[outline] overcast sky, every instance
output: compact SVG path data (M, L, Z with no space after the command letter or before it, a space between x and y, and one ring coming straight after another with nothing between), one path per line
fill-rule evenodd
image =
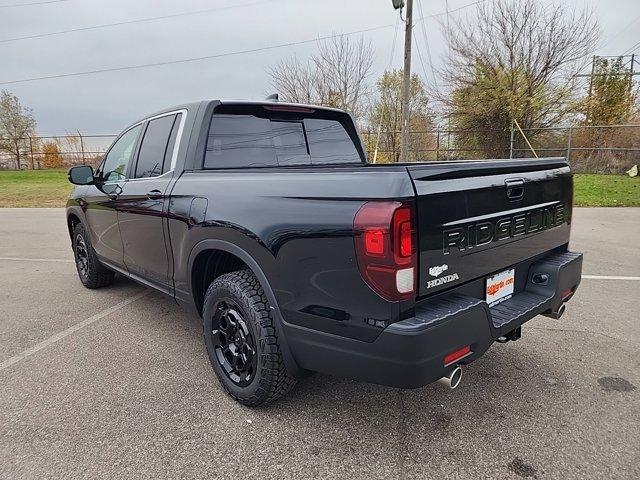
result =
M5 7L9 5L42 2L47 0L0 0L0 89L10 90L35 112L39 134L50 135L81 130L83 134L116 133L139 117L170 105L208 98L261 99L271 91L267 70L281 59L295 55L304 60L317 47L310 43L178 64L8 84L1 83L30 78L208 56L308 40L328 35L393 25L397 19L390 0L68 0L29 6ZM564 0L567 8L590 6L595 12L602 30L600 47L594 54L618 55L640 41L640 0ZM375 47L374 78L388 66L394 30L392 26L362 33ZM9 42L2 40L103 24L213 9L218 10L149 21ZM434 66L439 67L445 47L438 22L441 16L425 20ZM424 16L445 12L445 0L421 0ZM398 69L402 62L402 36L400 32L392 66ZM418 25L417 40L430 75L423 35ZM449 0L449 9L454 10L469 4L475 0ZM424 77L425 72L414 49L413 70ZM473 15L474 6L455 11L452 16Z

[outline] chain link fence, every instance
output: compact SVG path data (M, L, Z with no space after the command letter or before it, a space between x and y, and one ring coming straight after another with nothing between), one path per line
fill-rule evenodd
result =
M567 156L575 172L606 173L622 173L640 162L640 125L581 126L575 126L539 129L526 129L524 133L538 156ZM518 130L504 132L495 130L468 131L436 129L410 132L409 161L440 161L464 159L503 158L518 158L535 156ZM3 141L4 147L0 152L0 169L32 169L65 168L81 164L97 165L116 135L79 135L46 136L34 136L20 139L16 142ZM390 163L397 161L400 151L400 132L383 132L360 131L369 162Z
M88 135L79 134L75 135L47 136L36 136L23 138L13 141L2 139L3 147L0 151L0 169L34 169L67 168L79 164L97 165L108 148L117 135Z
M588 126L584 125L552 128L528 129L523 131L535 153L534 154L521 133L516 130L510 131L486 130L479 131L438 129L410 132L409 161L439 161L469 159L504 158L518 158L538 156L560 156L568 158L574 171L594 173L623 173L634 165L640 163L640 125L626 125ZM362 131L361 133L369 161L379 163L393 163L400 157L400 131L381 131L379 135L373 131Z

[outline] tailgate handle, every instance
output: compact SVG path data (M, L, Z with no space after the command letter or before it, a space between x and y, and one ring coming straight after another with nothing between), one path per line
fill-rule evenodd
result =
M524 179L521 178L517 179L507 179L505 182L507 189L507 197L510 201L514 201L522 199L524 194Z

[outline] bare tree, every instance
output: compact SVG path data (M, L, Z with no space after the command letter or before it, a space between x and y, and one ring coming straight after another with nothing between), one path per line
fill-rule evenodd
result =
M507 148L509 143L509 130L514 119L523 129L554 126L579 110L576 93L576 74L585 66L584 59L593 50L598 34L598 28L591 12L570 10L563 4L544 6L536 0L495 0L479 5L474 18L464 18L451 22L449 27L443 26L451 50L443 76L450 89L439 98L447 108L453 127L470 132L463 139L465 143L488 154L494 154Z
M0 149L10 154L14 157L16 169L21 169L21 157L22 153L25 148L25 140L35 134L36 122L30 109L21 105L19 99L14 95L4 90L0 94Z
M289 59L283 60L278 64L270 69L269 73L272 79L272 85L277 91L279 95L283 100L291 102L311 104L317 102L315 72L310 63L304 64L299 61L295 56Z
M304 103L313 103L348 110L357 120L364 116L369 88L367 82L373 63L373 49L370 43L360 39L354 44L347 35L340 35L318 44L318 52L312 55L308 63L302 63L295 57L282 61L269 71L273 86L285 101Z
M56 139L58 146L66 164L72 166L78 165L84 163L84 158L82 152L82 141L80 135L74 135L68 132L65 136Z

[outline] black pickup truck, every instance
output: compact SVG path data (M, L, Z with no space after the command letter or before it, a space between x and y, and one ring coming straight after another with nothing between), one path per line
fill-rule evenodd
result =
M219 382L232 397L246 405L259 405L280 397L310 370L403 388L415 388L440 380L454 388L461 379L461 367L478 359L493 343L519 339L522 324L539 314L559 318L581 280L582 254L569 252L573 185L569 166L563 158L440 162L382 165L368 164L352 118L343 111L313 106L268 102L228 102L213 100L183 105L154 114L130 126L114 141L95 173L88 165L69 169L69 180L77 186L67 202L67 222L80 280L88 289L109 285L117 272L165 293L202 316L206 349Z

